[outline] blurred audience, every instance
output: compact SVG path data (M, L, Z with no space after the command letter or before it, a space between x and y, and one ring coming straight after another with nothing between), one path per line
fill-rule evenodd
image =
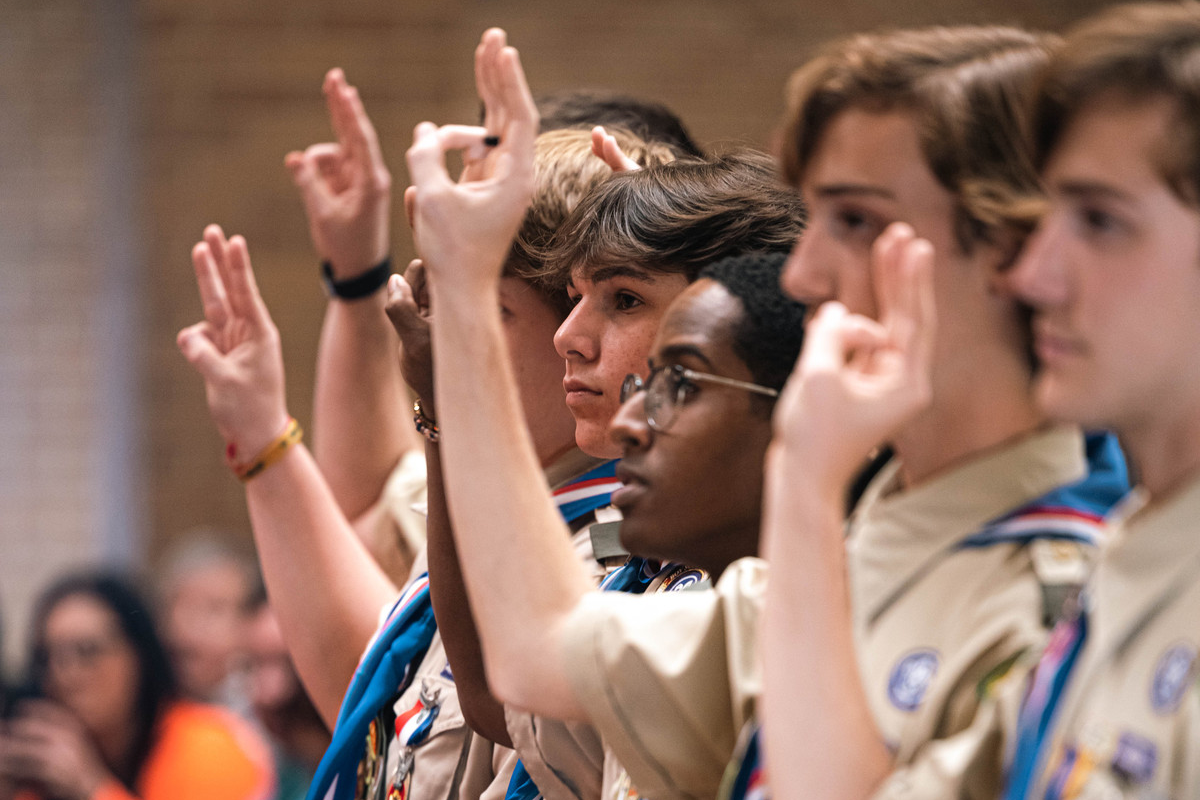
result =
M195 700L223 705L245 716L251 716L244 686L243 612L258 577L251 561L228 545L214 531L198 530L184 535L179 546L167 555L158 587L163 603L163 633L176 670L182 695Z
M330 734L301 684L286 646L277 617L268 600L265 590L260 586L253 593L247 606L245 629L245 646L248 657L247 670L249 699L256 717L272 739L276 771L276 797L280 800L296 800L305 796L315 770L331 740Z
M29 676L32 697L20 700L0 731L0 783L12 782L19 800L207 800L250 800L270 797L273 787L269 750L249 726L225 710L180 699L178 686L168 653L157 633L151 611L136 589L125 578L103 573L82 573L64 578L47 590L37 605L32 626Z

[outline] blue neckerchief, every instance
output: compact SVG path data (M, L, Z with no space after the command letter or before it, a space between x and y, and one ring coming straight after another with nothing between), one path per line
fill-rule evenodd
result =
M1044 757L1043 748L1048 738L1060 701L1087 636L1087 615L1081 611L1077 618L1062 621L1054 633L1034 675L1034 684L1020 711L1015 739L1016 743L1013 761L1008 773L1008 779L1003 800L1025 800L1039 772L1039 767Z
M1123 455L1113 434L1095 433L1085 436L1088 475L1075 483L1060 487L987 524L978 532L961 541L957 547L964 549L985 547L1004 542L1026 543L1040 539L1060 539L1095 544L1099 526L1103 518L1129 491L1128 475ZM757 728L747 741L728 800L745 800L747 790L756 786L762 767L761 751L758 740L762 729ZM1009 793L1006 800L1023 797Z
M341 706L332 741L314 776L306 800L323 800L337 782L330 800L346 800L354 796L358 765L364 756L365 742L370 724L391 699L404 689L414 668L428 649L436 630L428 586L428 574L424 573L405 589L380 633L361 661ZM618 485L614 479L616 461L599 466L555 491L561 514L568 523L589 512L608 504L611 493ZM424 722L425 727L432 726L435 715L430 715ZM532 798L539 794L533 786L533 794L521 797Z
M358 766L364 755L365 740L372 721L410 677L411 667L419 662L430 645L436 629L428 585L428 577L426 572L406 588L377 639L368 650L358 667L341 707L331 743L320 763L305 800L352 800L355 792Z
M985 547L1004 542L1023 544L1036 540L1051 539L1073 541L1094 546L1098 544L1098 533L1104 518L1130 490L1128 475L1123 455L1114 435L1106 433L1091 433L1085 438L1088 474L1075 483L1057 488L985 525L981 530L959 542L958 547L964 549Z

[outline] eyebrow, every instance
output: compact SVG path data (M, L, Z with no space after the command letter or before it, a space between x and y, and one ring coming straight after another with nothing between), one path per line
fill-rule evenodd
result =
M656 283L656 274L641 267L626 265L611 265L597 268L587 273L580 272L579 276L593 283L600 283L620 277L632 278L648 283Z
M661 360L666 361L677 361L685 356L691 356L701 361L710 368L713 368L713 363L703 351L698 347L693 344L673 344L665 346L658 354ZM653 358L648 362L653 369Z
M843 183L827 184L815 187L815 194L821 197L828 198L863 195L873 196L891 200L896 200L896 195L891 191L884 188L867 184Z
M1111 185L1096 181L1078 179L1061 181L1054 185L1054 189L1061 194L1077 198L1082 198L1098 196L1126 203L1134 202L1135 198L1130 194Z

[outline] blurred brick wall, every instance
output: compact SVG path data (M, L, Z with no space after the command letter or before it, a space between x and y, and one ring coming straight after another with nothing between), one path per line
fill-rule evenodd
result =
M210 220L247 235L263 291L283 335L291 410L303 422L309 422L316 337L324 303L299 204L281 163L284 152L329 137L319 86L325 69L340 65L359 87L399 186L405 180L402 155L417 121L472 121L475 113L471 67L472 48L487 25L502 25L519 48L534 92L569 86L607 86L666 101L681 114L701 141L765 143L779 112L784 81L815 44L845 32L886 25L997 21L1056 27L1098 5L1084 0L1051 4L1029 0L1011 1L1000 10L979 0L905 0L827 4L774 0L669 0L651 3L544 0L350 0L337 3L308 0L208 0L143 0L143 65L149 217L147 249L153 285L147 357L152 379L147 386L152 434L153 536L158 544L191 524L211 522L246 531L243 493L221 464L221 447L205 413L200 383L175 351L172 334L200 313L187 260L190 247ZM395 250L403 264L411 249L402 220L395 227Z
M215 524L246 545L249 534L241 488L224 470L220 444L205 410L201 383L174 349L174 333L200 315L187 254L207 222L247 235L264 294L283 333L291 411L308 424L316 341L324 302L299 203L282 166L284 152L330 137L318 86L327 68L341 65L360 88L400 187L404 183L403 152L416 121L471 121L476 114L470 58L477 37L487 25L504 25L521 52L534 92L572 86L610 87L667 101L705 143L766 142L779 111L783 82L817 43L843 33L886 25L1005 21L1054 28L1101 5L1095 0L1013 0L1001 7L978 0L876 0L834 4L777 0L664 0L651 3L605 0L0 0L0 432L0 602L12 627L18 627L29 598L62 564L97 558L152 563L170 541L194 525ZM394 240L397 261L404 264L412 249L401 221Z

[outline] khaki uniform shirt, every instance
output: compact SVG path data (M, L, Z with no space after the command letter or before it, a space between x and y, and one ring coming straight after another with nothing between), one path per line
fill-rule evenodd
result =
M871 483L851 522L847 548L860 670L874 718L884 739L895 754L898 769L877 791L878 798L995 797L1002 786L1004 733L1015 719L1015 704L982 703L1001 675L1010 684L1033 663L1048 637L1048 585L1084 582L1092 556L1085 547L1063 542L1001 543L979 548L958 548L958 543L1002 515L1086 474L1082 435L1074 428L1061 427L1034 434L1009 446L995 450L904 492L895 492L898 465L890 465Z
M381 767L362 798L386 800L398 777L410 771L411 779L405 800L503 800L516 762L516 753L474 734L466 724L439 631L435 634L408 687L376 721L380 733ZM420 519L422 536L425 528L424 471L411 469L403 479L399 478L403 462L389 482L389 503L392 509L402 505L414 511ZM394 720L420 704L436 704L439 710L428 735L414 746L409 746L396 735ZM553 488L568 482L601 463L575 448L546 469L547 480ZM585 560L594 563L586 527L575 536L575 548ZM423 539L414 561L410 579L428 571ZM383 609L381 626L392 604Z
M756 559L743 559L728 568L714 591L665 592L651 598L615 593L595 593L585 597L565 625L564 658L577 698L586 706L605 746L612 749L607 764L621 764L632 778L632 791L655 800L714 797L723 770L732 753L736 733L749 716L761 686L756 640L758 618L765 589L765 563ZM602 768L601 791L618 791L626 786L615 766Z
M1042 799L1049 781L1061 786L1063 798L1172 798L1176 800L1200 799L1200 694L1197 690L1197 653L1200 649L1200 479L1195 479L1160 503L1145 506L1117 524L1111 544L1101 559L1089 591L1086 638L1056 718L1054 734L1035 797Z

